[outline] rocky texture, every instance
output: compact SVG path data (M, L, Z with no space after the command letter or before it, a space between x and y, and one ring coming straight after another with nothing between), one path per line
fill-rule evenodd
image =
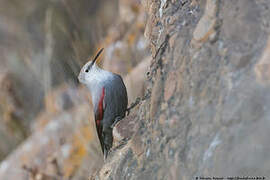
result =
M138 0L119 0L119 17L115 21L116 26L110 27L108 34L100 46L105 46L105 53L103 61L103 67L111 71L122 75L126 75L130 71L149 55L147 49L148 43L143 35L144 31L144 26L146 19L146 15Z
M53 93L59 98L54 98L52 94L50 98L53 105L49 107L59 107L59 101L61 96L66 97L62 99L68 99L69 96L73 101L65 102L63 107L67 107L72 103L77 103L76 107L70 108L66 108L57 112L56 108L52 111L41 114L33 127L33 134L0 164L0 179L15 179L19 180L34 179L79 179L88 176L89 170L92 172L102 164L102 160L98 141L95 133L93 115L88 101L82 99L83 96L77 96L78 94L82 95L84 91L78 92L78 89L63 88ZM68 96L68 91L71 95Z
M52 76L46 71L40 73L42 78L37 77L39 70L27 65L29 58L44 62L43 53L47 53L45 57L51 53L61 58L62 48L70 50L70 47L58 46L58 52L51 52L51 37L59 34L61 28L71 23L62 20L59 10L64 5L55 1L40 17L45 17L48 26L52 12L59 12L60 26L46 29L48 41L39 44L39 35L29 38L34 40L32 47L41 48L41 53L29 55L21 62L17 56L7 53L0 53L1 58L7 58L11 61L4 61L0 68L11 67L11 74L3 72L0 97L9 106L0 106L1 114L1 125L7 122L12 124L14 115L21 115L20 100L24 98L12 93L12 87L22 87L27 96L25 103L34 90L40 95L34 105L42 104L44 95L44 109L38 114L32 127L33 134L0 164L0 179L86 179L91 173L91 179L193 179L197 176L205 177L210 176L264 176L268 178L270 170L268 131L270 126L269 61L270 3L265 0L256 1L248 0L231 1L209 0L177 0L144 0L141 5L137 0L119 0L119 16L103 42L98 45L106 48L102 64L105 68L124 75L128 88L130 104L138 96L142 97L146 92L150 92L128 116L118 124L114 130L115 141L113 149L102 168L98 171L102 158L94 128L88 92L83 89L63 84L57 88L50 87L50 77L57 77L57 73L65 70L55 71ZM6 26L0 23L0 31L7 27L9 34L0 40L8 44L26 44L32 40L18 41L23 37L29 37L27 32L12 21L21 14L17 11ZM89 44L74 35L72 47L77 57L87 60ZM22 140L11 133L9 142L14 140L15 145L9 146L1 143L0 150L9 151ZM33 4L26 9L30 17L35 17L39 11L31 11L37 4ZM78 23L88 31L88 17ZM149 62L146 47L150 46L152 56ZM8 48L0 45L1 52L7 52ZM28 116L31 108L22 109ZM30 30L34 31L43 26L38 25ZM142 83L147 71L148 80ZM62 33L63 42L69 42ZM15 30L19 30L20 34L15 36ZM149 42L142 37L144 33ZM64 1L71 4L76 1ZM149 15L146 16L142 6ZM31 27L34 23L28 21ZM27 82L34 82L33 86ZM74 14L79 13L74 9ZM70 57L67 53L64 57ZM75 23L73 27L78 27ZM146 18L147 22L144 28Z
M32 126L33 134L21 145L4 160L0 165L0 179L15 179L22 180L31 178L34 179L85 179L89 174L96 173L103 162L103 157L95 130L94 117L91 105L91 101L88 90L84 88L71 87L64 84L47 95L45 99L45 111L39 114ZM130 128L127 132L126 127L134 127L137 119L135 113L135 109L131 113L121 124L117 124L114 132L116 136L114 142L114 146L123 146L126 142L136 130L136 128ZM144 81L142 78L136 78L138 74L144 74L145 70L145 61L132 71L125 79L135 79L136 85L141 87L136 87L137 91L131 86L127 86L129 92L133 92L138 95L144 90L142 85ZM7 144L3 144L3 148L7 148ZM14 139L14 135L10 135L10 138ZM133 98L135 95L130 94ZM10 147L7 151L11 149Z
M33 134L25 141L0 164L0 179L14 179L18 180L35 179L40 179L44 180L51 179L84 179L90 174L96 173L103 163L103 157L97 136L93 117L94 117L91 105L91 101L89 93L86 88L71 87L66 84L64 84L47 95L45 99L45 110L38 115L35 121L32 125ZM119 124L117 124L114 132L116 136L114 142L115 147L122 147L136 130L134 127L137 120L134 109L129 116ZM143 78L138 78L138 74L144 74L147 60L136 67L125 79L136 79L136 90L129 88L134 88L131 83L127 88L129 92L133 92L129 97L135 97L143 92ZM3 144L5 152L9 151L13 148L6 149L8 144ZM14 141L15 136L11 134L9 138ZM132 127L127 132L126 127ZM9 114L9 111L4 112Z
M146 83L145 84L146 77L145 73L148 69L150 64L150 57L146 57L148 58L143 59L141 63L139 64L134 68L130 71L124 79L125 84L127 89L129 89L128 95L128 99L130 103L135 101L137 97L141 96L144 94Z
M0 113L8 117L3 121L13 122L12 115L17 114L22 109L26 116L32 114L31 118L20 116L29 123L26 127L27 132L31 130L29 137L13 151L12 151L25 137L18 136L18 141L14 133L10 133L0 145L0 152L5 151L3 157L10 153L0 164L0 179L43 179L86 179L91 174L95 174L103 162L103 158L96 133L93 117L89 91L85 88L76 85L76 81L67 82L71 72L73 75L72 79L76 78L78 65L88 60L89 50L92 42L91 37L100 38L97 34L102 33L103 22L108 14L112 13L109 18L113 18L117 25L108 30L108 35L95 48L104 47L105 51L99 59L100 65L107 69L122 75L127 87L129 102L133 102L137 97L144 95L145 87L146 72L150 64L150 60L147 48L148 43L143 36L146 17L143 9L137 0L128 1L122 0L119 4L119 17L115 18L116 11L109 10L114 1L107 1L101 6L97 6L96 16L101 16L102 22L98 18L94 20L90 15L95 12L91 7L92 2L83 0L79 1L68 0L54 2L47 8L42 5L38 8L47 11L48 23L52 25L47 34L49 39L54 38L45 43L47 49L44 53L40 53L42 57L27 59L28 65L23 58L22 65L18 67L18 57L14 57L13 64L4 64L11 73L3 73L0 79L0 84L15 85L15 95L7 88L0 92L0 101L10 103L8 107L4 102L0 108ZM131 113L115 130L116 137L114 142L115 148L122 147L137 129L133 128L137 122L136 111L134 108ZM34 114L34 108L20 107L16 102L16 93L21 91L17 87L22 87L30 96L25 96L25 93L19 94L25 104L34 101L30 107L42 106ZM66 25L70 21L74 22L79 15L81 19L73 26L81 27L75 30L81 32L69 38L70 31L66 29ZM19 76L19 80L9 82L10 75ZM73 12L69 11L66 17L64 12L74 5ZM38 26L33 17L31 27ZM64 64L68 62L70 67L66 69ZM140 153L140 148L134 147L135 151ZM67 34L58 33L65 29ZM76 59L70 58L74 52ZM40 61L44 63L39 70ZM61 58L55 58L65 52ZM23 86L19 86L25 82L30 82ZM13 142L12 146L8 146L8 142ZM97 22L97 30L93 29ZM42 95L34 95L39 91ZM0 135L4 127L0 127ZM77 7L78 3L85 6ZM89 7L89 13L84 11ZM29 17L35 16L30 12ZM132 127L127 131L126 126ZM60 82L64 75L64 82ZM57 86L50 86L56 82ZM0 123L2 123L2 116L0 116ZM74 27L70 26L72 33ZM57 22L60 26L54 26ZM71 45L74 49L70 50ZM67 18L66 22L62 20ZM66 46L62 45L64 41ZM67 39L71 38L72 42Z
M246 0L232 1L206 0L202 1L190 0L175 1L161 0L145 0L143 4L149 14L145 34L150 42L152 58L147 86L151 93L151 98L140 103L136 118L136 130L126 145L117 148L103 167L93 178L100 179L192 179L199 177L257 176L269 178L270 166L270 146L268 138L268 131L270 127L269 44L270 16L269 11L270 5L269 1L260 1Z
M0 73L0 115L1 113L0 120L0 135L1 139L0 148L0 160L2 159L13 149L23 140L25 139L29 132L26 128L26 122L25 124L26 117L25 115L26 113L23 108L23 105L25 105L19 97L16 90L16 81L13 76L9 73L5 71L1 72Z

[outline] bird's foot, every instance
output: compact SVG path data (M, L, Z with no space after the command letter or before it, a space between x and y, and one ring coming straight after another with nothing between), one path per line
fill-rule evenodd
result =
M121 149L123 146L127 144L127 142L131 139L129 138L125 138L121 140L120 140L119 144L111 149L112 152L116 151L117 149Z
M130 109L127 109L126 111L127 113L127 117L130 113Z
M118 116L119 117L116 117L114 122L111 126L112 130L118 122L123 119L124 118L122 118Z

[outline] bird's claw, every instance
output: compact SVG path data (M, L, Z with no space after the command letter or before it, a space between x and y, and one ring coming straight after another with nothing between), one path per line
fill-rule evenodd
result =
M130 113L130 109L125 110L127 111L127 117Z
M119 117L116 117L114 122L111 126L112 130L115 126L122 118L118 116Z

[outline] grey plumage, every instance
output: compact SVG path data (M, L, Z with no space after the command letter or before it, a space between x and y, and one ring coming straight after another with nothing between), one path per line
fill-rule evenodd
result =
M99 138L105 158L107 157L108 152L112 146L113 140L112 129L115 122L125 117L125 113L127 109L128 100L126 88L122 79L121 76L99 68L96 64L95 61L102 50L101 50L95 58L94 60L89 62L84 65L78 77L79 81L87 86L91 93L95 116L96 126ZM103 94L104 92L104 97L102 100ZM103 100L103 102L100 101Z
M113 141L112 130L112 125L115 121L117 117L121 119L125 117L125 113L127 108L127 104L128 104L126 88L120 75L114 74L111 79L107 80L110 82L104 83L105 91L104 103L105 103L104 113L102 123L103 121L103 125L104 149L104 155L107 156L108 151L112 146Z
M105 101L106 107L104 113L104 118L111 118L115 119L118 116L122 117L121 118L125 117L125 113L127 106L128 101L127 100L127 95L126 88L122 79L120 75L114 74L115 75L111 78L113 79L107 80L110 82L104 83L105 91Z

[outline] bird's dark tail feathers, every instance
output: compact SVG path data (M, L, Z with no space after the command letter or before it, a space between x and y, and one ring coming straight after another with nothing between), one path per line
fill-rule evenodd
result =
M104 160L105 159L106 159L108 155L113 143L113 138L112 129L113 128L109 127L105 129L104 128L103 134L103 138L104 142L102 143L104 143L102 147L103 147Z

